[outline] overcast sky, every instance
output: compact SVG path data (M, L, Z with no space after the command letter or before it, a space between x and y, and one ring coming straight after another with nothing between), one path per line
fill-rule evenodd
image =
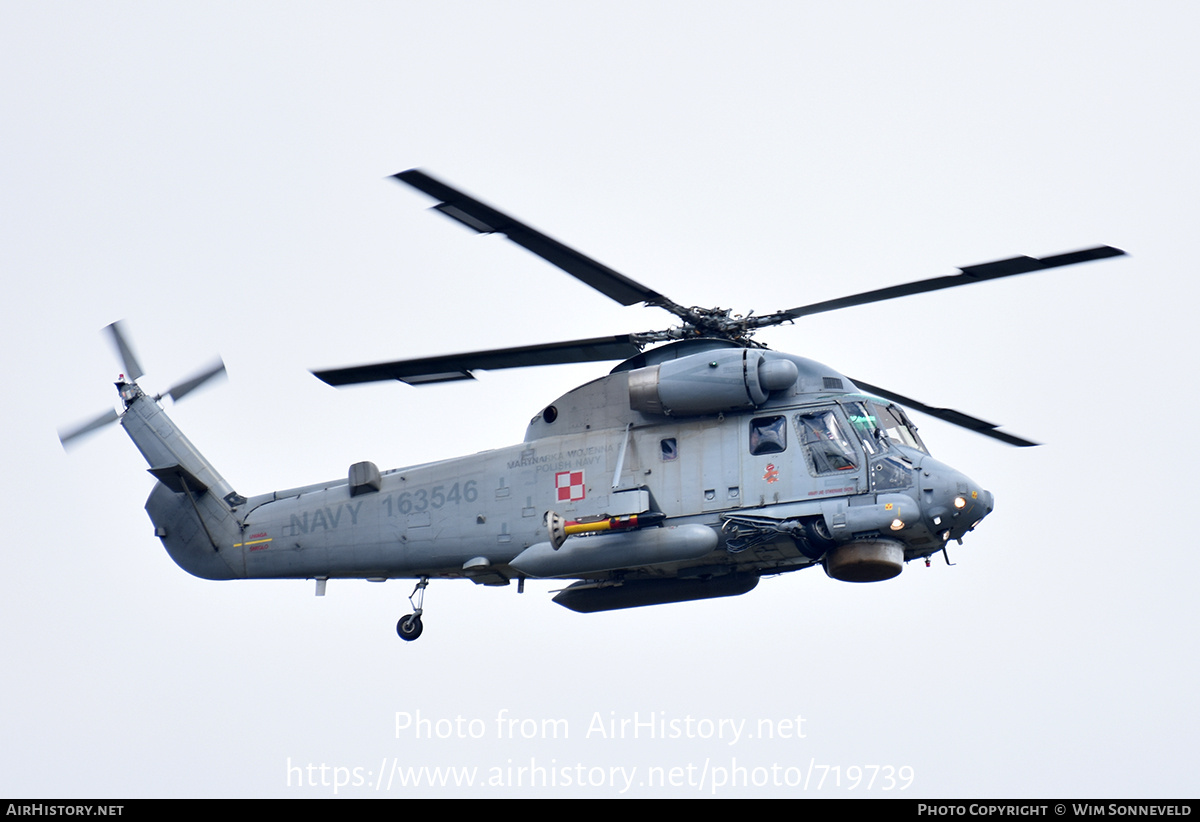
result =
M1192 531L1197 483L1194 236L1197 214L1197 13L1191 3L1010 2L998 3L548 3L8 3L0 19L3 319L7 419L2 443L6 589L0 600L0 794L55 797L306 796L342 796L654 796L1159 797L1196 795L1198 564ZM475 383L416 389L398 384L332 390L307 369L666 327L665 313L619 306L503 239L478 237L426 209L430 200L385 178L420 166L682 303L764 312L955 271L960 265L1111 243L1132 256L818 316L761 334L760 340L909 396L990 419L1045 446L1019 450L917 416L930 451L994 492L997 510L949 556L876 585L839 584L815 569L765 580L746 597L583 616L552 604L549 582L487 590L463 581L430 584L421 641L402 644L394 633L412 584L333 581L319 600L311 582L205 582L171 564L142 509L153 480L119 427L65 454L54 431L114 406L117 363L99 329L124 317L154 392L223 355L230 380L167 411L240 493L248 495L342 476L359 459L390 468L518 443L532 414L606 365L489 373ZM405 786L378 777L399 767L454 768L474 786Z

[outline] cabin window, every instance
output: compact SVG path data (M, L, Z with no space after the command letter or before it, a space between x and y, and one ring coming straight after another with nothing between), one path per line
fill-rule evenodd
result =
M857 454L851 442L844 433L836 415L832 409L828 409L811 413L796 415L795 419L798 431L802 441L810 471L817 476L857 470Z
M786 450L786 439L787 429L785 416L774 416L754 419L750 423L749 447L751 455L763 455L780 453Z
M665 438L660 441L660 457L662 461L673 461L677 459L678 455L677 441L676 438Z

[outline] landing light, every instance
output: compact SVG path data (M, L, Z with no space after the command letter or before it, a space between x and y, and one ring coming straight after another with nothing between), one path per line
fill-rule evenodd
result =
M959 509L963 509L966 505L966 499L961 496L957 496L953 502L955 508Z
M896 531L902 530L905 526L905 523L901 519L897 518L892 521L891 526L891 530Z

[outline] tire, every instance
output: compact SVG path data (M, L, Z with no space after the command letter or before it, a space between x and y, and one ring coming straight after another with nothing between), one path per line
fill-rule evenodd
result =
M423 630L423 625L420 617L415 615L408 615L398 621L396 628L398 636L403 640L408 641L414 641L420 636Z
M803 551L805 555L815 560L819 559L838 544L832 537L823 517L815 517L804 522L804 529L805 541L809 547L807 551Z

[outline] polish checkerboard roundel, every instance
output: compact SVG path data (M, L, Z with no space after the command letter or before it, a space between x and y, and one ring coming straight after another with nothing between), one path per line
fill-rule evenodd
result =
M581 500L585 498L586 491L584 477L584 470L559 472L555 474L555 483L557 494L556 498L560 502Z

